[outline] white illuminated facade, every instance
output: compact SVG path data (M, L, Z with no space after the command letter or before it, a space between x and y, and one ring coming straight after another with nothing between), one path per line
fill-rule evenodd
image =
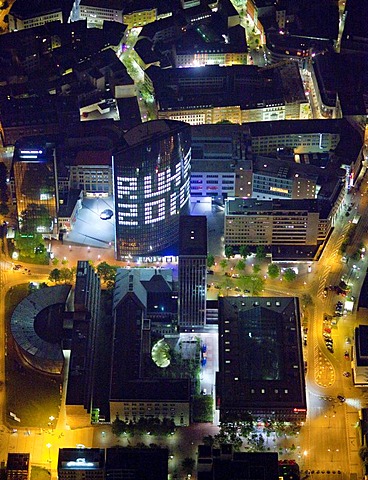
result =
M104 21L111 21L121 23L123 23L122 8L121 2L117 0L110 1L108 5L103 2L98 3L98 2L86 0L75 0L71 12L69 20L71 22L83 20L87 20L87 24L88 28L102 26Z
M190 169L191 155L189 126L183 122L167 121L156 121L146 123L144 127L136 127L127 133L128 145L113 155L114 192L116 209L116 249L117 259L129 255L143 255L160 252L175 244L178 239L178 224L180 212L188 205L190 185Z

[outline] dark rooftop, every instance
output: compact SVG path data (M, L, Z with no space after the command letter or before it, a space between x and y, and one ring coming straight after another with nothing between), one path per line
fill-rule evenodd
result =
M179 256L207 256L207 218L204 216L188 216L184 215L180 217L179 232Z
M358 367L364 366L368 366L368 325L360 325L355 330L356 363Z
M35 17L37 16L62 10L62 8L60 0L32 0L34 1L26 0L16 0L11 8L10 13L18 17L23 19Z
M162 401L189 402L190 398L190 383L188 379L139 379L137 380L124 382L121 386L121 395L119 400L124 401L134 400L141 401Z
M324 120L284 120L264 122L255 122L247 123L247 127L249 128L252 137L278 135L288 135L306 133L331 133L340 134L341 128L341 120Z
M122 478L128 478L131 480L167 480L168 476L168 456L169 452L167 448L142 449L134 448L115 448L106 449L106 469L108 477L110 470L115 477L118 472L122 471Z
M269 298L265 297L221 297L219 301L219 347L220 351L219 386L219 393L221 409L244 408L297 408L306 409L304 372L301 342L298 299L286 297ZM230 347L226 342L231 338Z

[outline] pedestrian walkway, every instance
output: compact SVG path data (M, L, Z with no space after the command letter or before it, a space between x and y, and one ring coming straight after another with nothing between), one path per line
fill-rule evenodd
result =
M61 262L66 262L65 266L71 268L72 266L76 266L78 260L89 260L95 264L105 261L111 265L121 265L121 262L115 261L113 244L108 248L101 248L86 246L75 245L68 242L67 240L63 242L56 240L52 240L52 251L55 257ZM58 267L60 267L59 263Z

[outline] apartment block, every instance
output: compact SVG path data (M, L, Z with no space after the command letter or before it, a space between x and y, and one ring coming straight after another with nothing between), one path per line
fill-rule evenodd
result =
M327 201L311 200L280 200L264 201L253 199L236 198L227 201L225 207L225 244L235 247L243 245L260 245L269 246L278 245L282 246L291 245L318 245L324 242L332 227L331 222L331 204Z

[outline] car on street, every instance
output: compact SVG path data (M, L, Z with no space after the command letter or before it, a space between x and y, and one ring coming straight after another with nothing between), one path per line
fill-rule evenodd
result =
M110 209L106 209L101 212L100 217L102 220L106 220L111 219L113 215L113 211Z
M338 401L339 399L341 403L342 401L342 403L346 401L344 400L346 400L344 396L340 395L338 395L337 397Z

